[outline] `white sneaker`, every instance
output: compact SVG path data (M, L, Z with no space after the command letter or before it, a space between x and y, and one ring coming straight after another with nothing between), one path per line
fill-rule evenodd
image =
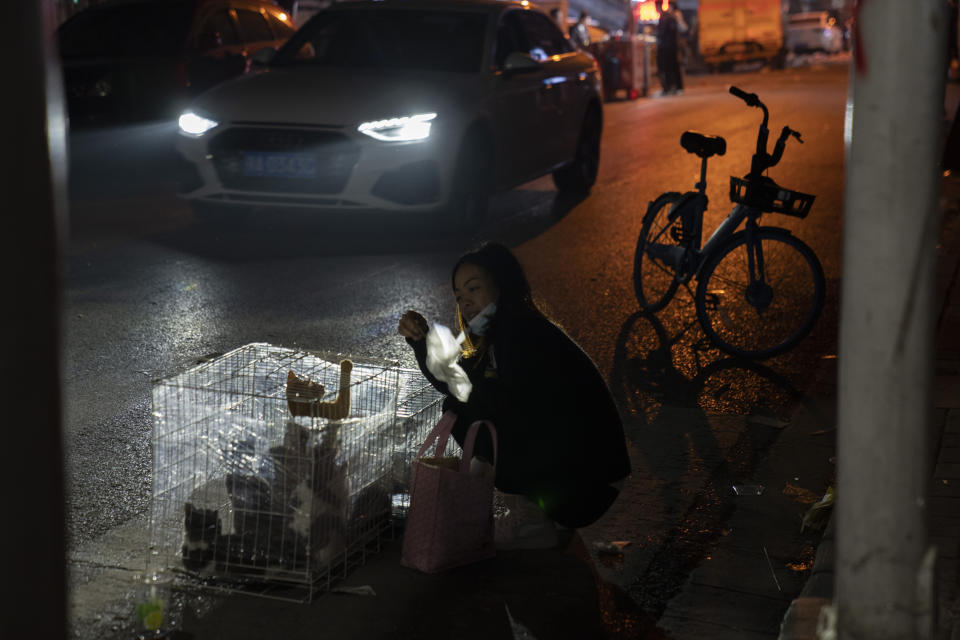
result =
M497 498L501 503L501 508L495 510L495 546L499 550L555 548L559 543L556 526L537 505L520 495L497 493Z

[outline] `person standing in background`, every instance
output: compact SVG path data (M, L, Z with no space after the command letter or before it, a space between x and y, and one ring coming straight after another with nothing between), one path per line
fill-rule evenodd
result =
M589 16L586 11L582 11L576 23L571 27L570 36L576 46L582 49L586 49L589 45L591 41L589 31L587 27L587 20Z
M682 15L677 8L674 0L670 0L668 7L665 11L661 11L657 29L657 66L661 82L663 95L683 92L683 79L679 61L680 35L687 33L687 27Z

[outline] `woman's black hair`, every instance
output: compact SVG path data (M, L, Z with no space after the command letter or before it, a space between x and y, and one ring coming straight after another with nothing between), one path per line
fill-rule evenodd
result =
M452 272L452 286L456 288L455 280L458 269L465 264L472 264L482 269L487 273L499 290L498 311L502 310L513 313L526 311L541 314L533 299L531 289L523 268L511 250L504 245L494 242L489 242L461 256L454 266Z

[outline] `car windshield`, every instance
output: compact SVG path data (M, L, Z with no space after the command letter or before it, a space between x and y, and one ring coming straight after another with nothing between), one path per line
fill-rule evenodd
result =
M133 3L96 7L81 11L65 23L59 30L58 41L61 56L65 58L88 57L131 57L168 55L181 49L186 39L194 4L192 0L168 2Z
M277 54L271 64L284 65L311 65L350 68L403 69L460 72L477 72L482 60L486 18L485 13L461 11L373 10L340 10L323 12L304 25Z

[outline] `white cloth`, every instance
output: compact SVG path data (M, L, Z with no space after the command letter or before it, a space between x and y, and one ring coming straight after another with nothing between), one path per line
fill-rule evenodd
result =
M461 352L460 346L466 336L461 332L455 339L449 328L435 323L429 330L426 337L426 365L428 370L439 380L446 383L451 393L461 402L466 402L472 390L472 385L466 373L458 363Z

